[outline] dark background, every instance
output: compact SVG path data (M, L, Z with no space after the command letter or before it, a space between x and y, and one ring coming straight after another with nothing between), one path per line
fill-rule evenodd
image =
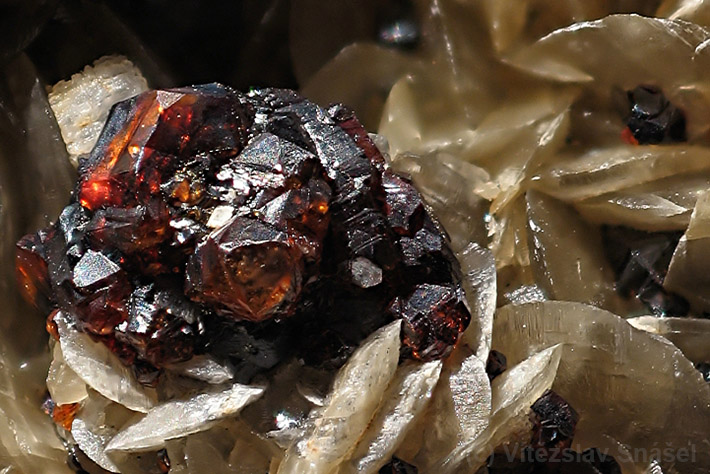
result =
M24 49L38 69L45 83L52 84L70 76L103 55L123 54L136 63L153 87L166 87L218 81L243 90L251 87L267 86L297 88L317 69L346 45L357 40L377 41L382 31L394 22L413 15L412 0L0 0L0 63L7 62ZM400 43L392 46L410 48L411 44Z

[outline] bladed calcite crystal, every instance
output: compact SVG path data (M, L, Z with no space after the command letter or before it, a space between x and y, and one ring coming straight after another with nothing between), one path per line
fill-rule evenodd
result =
M155 384L160 368L190 359L196 354L210 354L235 366L238 379L246 379L293 354L312 364L339 366L366 336L393 319L403 319L403 355L426 361L446 356L471 320L460 278L460 270L444 231L428 212L418 192L407 179L390 171L384 158L353 113L342 105L323 109L288 90L265 89L242 94L218 83L177 89L148 91L114 106L95 148L79 162L79 178L71 201L54 225L18 242L17 270L26 296L45 309L58 308L71 317L76 328L107 346L135 371L142 384Z

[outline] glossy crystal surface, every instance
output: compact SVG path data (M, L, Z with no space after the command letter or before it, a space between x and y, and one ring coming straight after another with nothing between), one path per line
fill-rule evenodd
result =
M457 264L445 235L410 182L389 170L383 157L351 111L339 105L326 111L287 90L258 90L245 95L218 84L152 91L116 104L93 151L81 161L75 195L54 226L27 237L18 244L18 268L28 297L43 307L60 307L71 324L107 346L128 365L132 365L141 384L156 385L159 369L191 359L196 354L209 354L237 366L236 377L244 379L273 366L288 355L302 353L314 364L339 364L368 333L392 319L404 319L403 339L408 356L424 360L440 359L449 352L471 320ZM345 309L348 300L359 300L359 305Z

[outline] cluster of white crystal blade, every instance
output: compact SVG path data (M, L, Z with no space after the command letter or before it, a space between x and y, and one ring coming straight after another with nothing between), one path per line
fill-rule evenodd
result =
M278 474L294 474L306 472L327 474L336 468L349 454L368 426L397 370L400 344L400 322L397 321L373 333L351 357L339 373L334 383L332 391L323 408L314 412L312 425L303 438L295 442L289 449L278 470Z
M120 428L132 419L134 413L118 404L114 403L97 393L92 391L71 425L71 437L85 454L102 468L112 472L120 472L120 469L108 455L106 451L106 446L118 433Z
M459 472L474 472L486 463L488 457L494 449L505 443L518 442L522 447L529 442L532 426L529 420L530 407L542 394L552 386L560 362L561 348L558 344L538 352L511 368L494 380L491 388L490 417L485 429L478 432L473 436L462 441L436 465L432 472L454 473Z
M442 361L433 361L428 363L408 362L398 368L386 391L383 395L381 404L366 430L361 436L348 460L343 463L339 469L340 473L376 473L391 457L404 440L408 430L422 413L430 399L440 375Z
M427 472L459 445L477 439L484 431L488 425L491 412L491 386L482 361L462 344L452 355L444 367L439 382L434 391L430 404L422 417L408 435L405 441L398 451L397 456L417 466L423 472Z
M0 471L11 473L17 472L26 473L69 474L69 469L65 466L66 452L50 420L39 408L40 398L31 394L33 390L40 391L32 374L17 370L19 360L0 339L0 353L2 357L0 364L0 415L4 421L4 426L0 430Z
M155 404L156 396L146 389L138 382L130 368L126 367L105 345L94 341L86 334L69 325L68 321L60 312L56 318L60 340L60 345L64 361L69 368L90 387L107 398L132 410L140 412L148 412Z
M140 71L126 57L116 56L108 56L96 60L92 66L86 66L82 72L74 75L70 80L57 83L49 93L49 102L56 117L71 160L76 165L79 156L90 152L97 140L112 106L118 102L132 97L146 90L149 86Z

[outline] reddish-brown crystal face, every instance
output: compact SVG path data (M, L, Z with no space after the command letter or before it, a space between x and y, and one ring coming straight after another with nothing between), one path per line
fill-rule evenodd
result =
M52 414L52 418L55 423L68 431L71 431L72 424L80 407L80 403L70 403L72 404L56 405L53 409Z
M70 314L76 327L109 347L146 384L156 384L160 368L206 353L231 363L244 380L292 355L311 363L337 366L371 332L395 318L403 318L405 355L425 361L447 355L470 319L459 280L459 269L447 240L410 182L388 170L384 159L353 114L339 105L324 110L289 90L258 90L246 95L217 84L170 90L150 91L115 106L93 151L81 164L74 197L53 226L18 242L17 275L27 297Z
M43 256L43 236L41 233L26 236L17 243L16 262L16 275L19 287L28 301L36 303L40 298L48 296L50 292L49 287L48 268Z
M210 235L196 250L188 263L186 291L189 296L195 300L212 305L217 313L241 319L258 322L288 311L288 307L301 291L303 275L303 258L297 247L289 242L288 235L257 221L246 222L237 219L214 235Z

